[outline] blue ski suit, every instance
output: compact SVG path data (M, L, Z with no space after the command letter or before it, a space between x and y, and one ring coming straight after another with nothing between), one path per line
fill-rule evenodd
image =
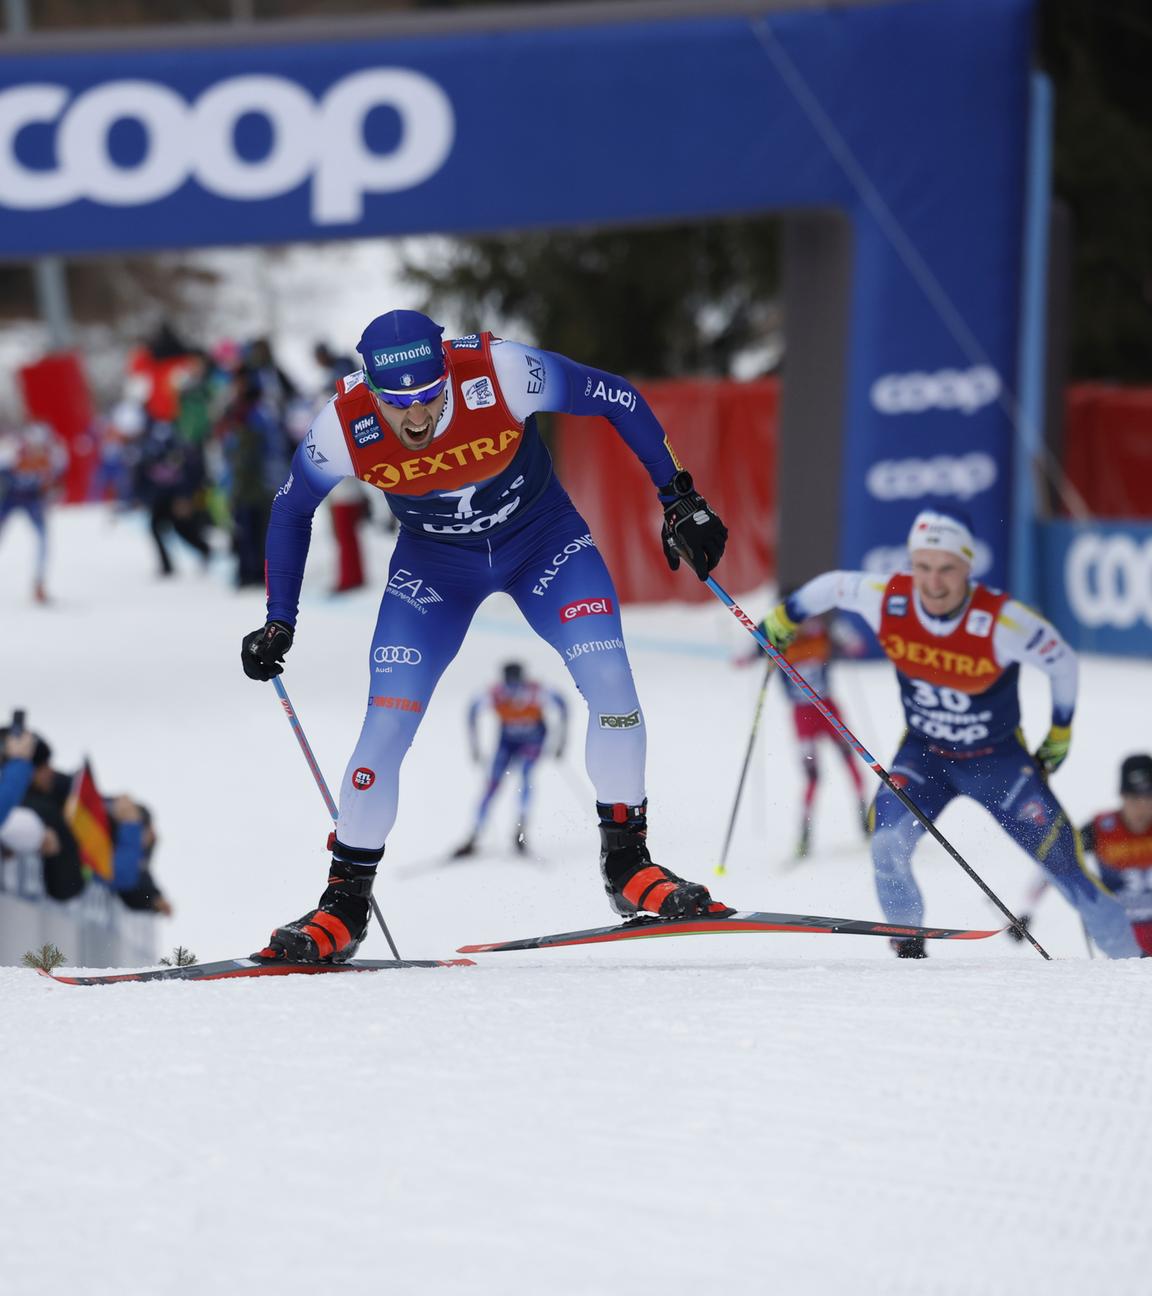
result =
M320 413L294 456L290 475L274 500L266 547L268 617L294 626L314 511L339 480L353 474L383 490L401 525L369 650L365 722L340 784L337 838L346 845L373 851L384 844L397 815L399 770L444 670L456 655L478 606L497 591L510 594L533 629L557 651L590 709L585 761L598 801L636 805L645 799L646 728L623 639L616 589L587 526L556 478L532 416L540 410L605 416L635 452L657 488L670 481L680 467L644 398L628 381L549 352L479 334L447 342L448 394L433 442L422 453L407 451L362 396L362 371L340 381L337 394Z

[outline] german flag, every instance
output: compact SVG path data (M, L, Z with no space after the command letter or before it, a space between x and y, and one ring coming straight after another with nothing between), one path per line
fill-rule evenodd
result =
M112 883L114 850L108 814L95 783L90 764L87 759L75 778L65 808L65 816L77 841L83 864L90 873L105 882Z

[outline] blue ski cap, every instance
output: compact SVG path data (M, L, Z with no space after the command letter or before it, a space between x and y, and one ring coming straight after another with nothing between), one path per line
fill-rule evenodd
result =
M443 328L422 313L405 310L394 310L376 318L367 326L356 348L363 360L368 385L387 402L404 407L420 400L426 403L440 394L446 378L446 365L442 340Z

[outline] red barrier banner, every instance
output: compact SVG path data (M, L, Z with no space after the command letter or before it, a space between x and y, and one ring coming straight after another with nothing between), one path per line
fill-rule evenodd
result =
M93 435L94 414L88 383L78 355L69 351L48 356L19 370L24 402L29 418L49 424L68 448L69 460L65 481L64 499L68 502L80 502L86 498L89 481L98 456L99 448Z
M1066 395L1065 471L1096 517L1121 519L1152 519L1152 388L1085 383L1071 386Z
M753 591L774 577L777 518L776 499L779 384L774 378L742 383L725 380L663 380L637 384L666 431L673 451L730 530L728 545L716 577L734 593ZM558 475L590 527L612 575L621 602L707 601L713 595L683 564L676 574L668 569L660 542L661 510L647 473L607 420L557 414L555 452Z

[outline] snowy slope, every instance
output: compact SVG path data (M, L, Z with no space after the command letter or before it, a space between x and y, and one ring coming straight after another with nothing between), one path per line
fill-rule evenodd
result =
M475 969L252 983L83 990L52 985L22 970L0 970L8 1171L0 1180L4 1291L205 1293L271 1287L283 1293L385 1288L418 1293L875 1292L879 1293L1146 1292L1152 1244L1147 1218L1152 1100L1148 964L1089 962L1076 917L1050 896L1035 927L1058 961L1049 965L1005 939L936 948L929 963L897 963L882 940L809 936L716 938L484 958ZM0 715L22 704L67 767L88 751L105 790L128 789L153 806L163 839L156 867L178 910L161 941L189 945L204 959L245 953L313 903L324 879L326 816L270 687L244 680L237 659L240 635L262 622L261 597L228 588L228 561L160 583L141 520L83 508L55 518L54 607L26 603L28 539L17 520L0 546ZM403 803L378 895L403 954L443 957L459 944L604 922L588 782L575 760L541 769L532 838L540 863L502 857L438 868L434 861L466 833L479 780L463 744L465 701L510 656L565 685L554 655L519 625L510 603L492 600L444 680L403 772ZM658 859L705 879L721 845L760 675L728 666L743 632L720 606L627 611L626 628L650 733L651 842ZM830 768L819 807L817 856L789 867L799 784L784 702L774 686L722 896L736 906L879 917L842 770ZM375 595L328 599L327 520L321 516L287 685L322 766L335 782L358 729ZM1088 660L1073 756L1057 785L1077 821L1111 802L1118 759L1146 746L1147 664ZM976 808L951 806L940 826L1010 904L1027 892L1030 868ZM836 684L849 724L884 759L900 732L894 687L884 666L842 666ZM994 926L992 909L943 852L924 847L919 866L932 923ZM1035 739L1045 728L1046 687L1026 680L1026 728ZM499 805L490 831L496 852L510 837L512 806ZM379 584L389 543L374 533L370 565ZM376 932L364 954L386 955Z

